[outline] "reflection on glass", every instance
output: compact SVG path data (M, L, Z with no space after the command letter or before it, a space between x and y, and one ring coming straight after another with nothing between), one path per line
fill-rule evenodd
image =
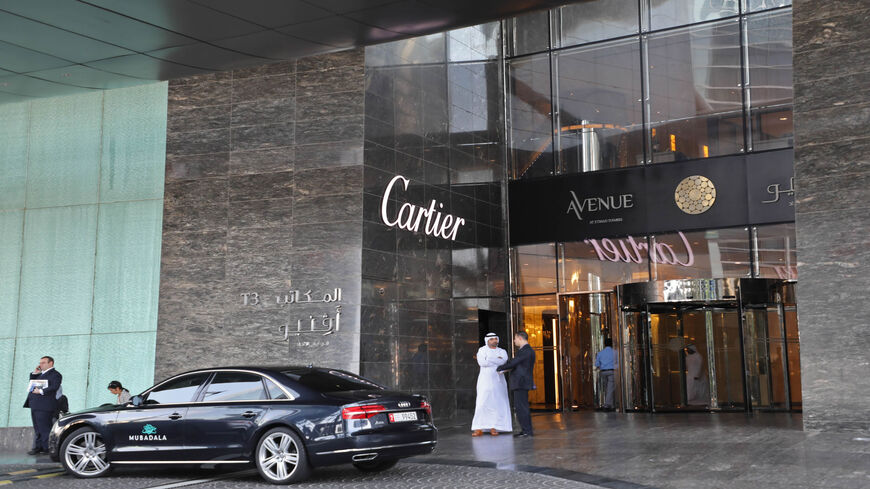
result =
M526 331L529 337L530 346L534 349L536 355L535 364L533 368L533 377L536 389L529 392L530 405L534 409L555 409L561 404L558 359L559 350L558 327L558 309L555 295L521 297L516 299L516 310L519 314L515 331Z
M800 359L800 349L796 306L793 304L785 304L783 317L786 334L786 341L788 364L789 386L790 400L792 409L800 409L802 405ZM793 287L795 284L788 284L787 287Z
M566 388L566 407L573 409L606 407L604 387L601 383L600 371L594 370L594 363L599 352L604 349L604 341L608 338L612 339L611 332L611 293L591 293L560 296L561 330L562 351L564 362L563 369ZM618 401L612 398L610 407L614 407Z
M555 55L558 75L558 92L560 144L560 163L562 173L573 173L630 166L641 164L643 159L640 46L636 39L596 45L560 52Z
M497 58L499 53L500 31L499 22L493 22L455 30L447 32L448 62L479 61Z
M417 37L366 47L365 60L366 66L374 67L381 66L390 66L416 64L441 63L445 62L445 32Z
M504 255L499 248L468 248L457 248L453 250L451 259L452 273L453 297L462 297L499 296L505 293L505 278Z
M770 9L792 5L792 0L743 0L743 12L753 12L763 10Z
M714 20L720 18L738 15L739 11L739 5L738 0L649 0L650 6L651 29L655 30L684 25L698 22Z
M623 391L623 408L627 410L644 410L649 408L647 386L648 369L646 360L648 352L648 337L646 325L646 313L634 311L627 311L623 313L624 324L622 328L622 336L620 344L622 353L621 376L621 383Z
M651 280L664 280L694 278L748 277L750 273L750 245L749 234L745 227L658 235L652 238L650 256Z
M511 250L515 281L515 294L530 294L556 292L556 256L554 243L517 246Z
M778 224L756 227L758 267L758 276L762 278L775 278L797 280L797 256L795 229L795 223Z
M552 148L553 138L551 117L552 113L550 77L550 59L548 54L534 56L510 61L507 67L509 78L509 121L511 160L513 178L517 178L552 175L554 170Z
M736 309L714 309L706 311L709 331L712 336L714 367L715 377L713 381L716 402L719 408L743 408L745 404L742 378L743 374L739 313Z
M745 319L744 328L744 347L746 362L748 387L753 409L783 409L788 407L785 390L787 379L785 360L785 344L782 334L779 308L774 306L767 307L751 307L744 310Z
M559 9L561 47L565 47L596 41L615 38L638 33L638 0L594 0L572 5L564 6Z
M559 257L559 292L610 291L613 287L625 283L649 281L648 259L646 254L640 253L629 255L620 253L619 257L606 251L612 249L621 249L622 245L631 250L630 240L636 243L646 243L646 237L613 239L608 238L560 244Z
M739 22L731 20L707 26L677 30L649 36L648 53L652 158L654 163L738 153L743 150L743 113L742 109L740 35Z
M678 408L684 404L685 386L683 380L680 350L685 345L679 331L679 315L673 312L663 313L650 314L650 354L651 384L653 397L654 409L659 410L668 410Z
M508 50L508 56L515 56L548 50L550 42L550 20L549 11L543 10L530 13L509 19L504 22L507 30Z
M747 20L748 48L749 95L750 104L749 113L752 136L752 151L760 151L793 146L793 122L792 115L793 93L792 68L792 18L790 9L771 14L765 13L749 16Z

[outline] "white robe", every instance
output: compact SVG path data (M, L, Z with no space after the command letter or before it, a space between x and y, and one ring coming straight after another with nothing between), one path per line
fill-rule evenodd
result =
M704 358L698 353L687 354L685 358L686 372L687 405L707 405L710 399L708 386L709 382L704 367Z
M507 352L501 348L492 349L487 346L483 346L478 350L477 359L480 369L477 385L477 394L475 412L472 422L471 430L488 430L494 428L498 431L507 432L512 431L512 419L510 408L507 385L504 375L497 372L496 368L507 361Z

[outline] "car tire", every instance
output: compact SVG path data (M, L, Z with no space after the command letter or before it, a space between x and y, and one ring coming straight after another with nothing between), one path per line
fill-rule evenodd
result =
M300 437L288 428L280 427L269 430L262 436L257 444L254 456L254 463L261 476L269 483L283 485L305 480L309 475L311 470L304 445Z
M353 462L354 467L363 472L379 472L387 470L394 467L398 463L399 459L386 459L382 460L376 460L360 462Z
M91 427L84 427L75 431L65 438L58 452L60 460L65 470L72 475L79 478L95 478L106 474L112 469L112 465L107 459L107 449L101 435Z

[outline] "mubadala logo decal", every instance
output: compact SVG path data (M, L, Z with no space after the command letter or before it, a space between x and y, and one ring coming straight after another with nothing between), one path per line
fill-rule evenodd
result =
M157 428L150 424L146 424L142 429L141 434L135 435L129 435L129 441L167 441L166 435L161 435L157 434Z

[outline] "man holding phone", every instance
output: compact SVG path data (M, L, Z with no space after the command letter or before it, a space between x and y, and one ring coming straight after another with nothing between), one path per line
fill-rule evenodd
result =
M58 391L61 387L62 375L54 367L54 359L49 356L45 356L40 359L39 364L31 374L27 398L24 407L31 409L32 422L35 432L33 448L27 454L34 455L40 453L48 453L48 442L54 416L58 411Z

